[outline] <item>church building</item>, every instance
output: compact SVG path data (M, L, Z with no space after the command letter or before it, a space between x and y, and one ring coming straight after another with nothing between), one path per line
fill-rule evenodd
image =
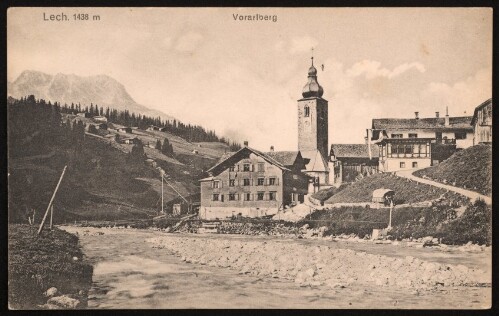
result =
M312 64L308 71L308 81L303 88L302 94L302 98L298 100L298 149L305 160L306 168L302 171L314 179L314 191L333 185L335 177L334 172L334 163L330 161L329 157L328 128L328 101L322 97L324 92L317 79L317 70L314 66L312 56Z

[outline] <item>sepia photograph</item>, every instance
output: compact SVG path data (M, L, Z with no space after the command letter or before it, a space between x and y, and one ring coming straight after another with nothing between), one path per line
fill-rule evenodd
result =
M7 11L7 68L8 310L193 309L394 309L483 310L492 308L492 55L493 8L482 7L449 8L400 7L10 7Z

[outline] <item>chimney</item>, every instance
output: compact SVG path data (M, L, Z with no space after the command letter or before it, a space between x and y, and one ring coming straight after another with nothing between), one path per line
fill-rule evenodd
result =
M248 147L248 141L244 141L244 147Z
M450 122L448 112L448 105L446 108L445 123L444 125L447 126L451 125L450 124Z
M438 118L439 118L439 112L435 112L435 117Z
M270 151L273 152L274 152L274 146L270 146Z
M415 119L419 119L419 112L414 112L415 114Z

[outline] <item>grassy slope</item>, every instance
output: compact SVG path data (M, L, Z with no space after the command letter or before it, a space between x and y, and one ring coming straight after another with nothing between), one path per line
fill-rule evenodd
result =
M445 244L464 244L470 241L474 243L490 245L492 240L491 208L480 200L472 205L468 205L463 215L457 218L454 208L442 203L438 203L431 207L403 207L394 209L392 215L392 224L393 228L390 233L395 239L414 238L421 238L427 236L440 237ZM307 223L312 227L317 228L323 226L328 227L328 234L354 234L363 237L371 234L373 229L387 228L389 220L389 209L373 209L355 206L331 209L313 213L311 219L316 221L307 221L308 217L301 223Z
M9 259L8 258L9 279L8 294L10 308L23 309L35 308L37 304L43 304L47 300L42 295L48 288L53 287L66 294L76 294L80 290L88 290L92 281L92 266L82 261L83 255L78 245L78 237L58 229L52 231L43 230L41 236L36 238L37 227L25 225L14 225L9 225L8 235ZM72 260L76 256L79 260Z
M415 175L421 177L425 176L433 180L440 182L444 182L444 180L449 184L475 191L487 195L491 195L492 191L492 146L480 144L457 152L446 160L436 166L416 171Z
M380 173L361 179L346 187L334 195L325 202L327 204L342 203L365 202L370 202L372 199L372 192L376 189L382 188L394 190L396 204L407 203L413 203L436 199L446 192L446 190L419 183L418 183L386 173Z
M127 154L131 151L132 145L118 144L112 139L87 135L82 151L74 160L78 161L77 166L69 167L56 198L55 205L55 223L77 220L108 220L142 218L149 218L157 214L160 207L161 182L157 171L144 165L130 165L127 161ZM68 161L70 154L63 146L56 146L52 148L45 148L43 153L48 153L52 155L41 155L39 159L30 159L34 156L9 159L9 209L20 215L22 222L27 222L27 218L21 214L25 212L25 206L36 209L37 223L41 219L64 165ZM168 138L173 146L176 157L167 157L154 148L145 148L146 154L157 162L165 170L169 180L182 195L187 196L199 194L199 184L197 180L203 176L203 171L212 166L227 149L227 145L220 143L191 143L179 137L166 133L134 130L134 134L125 136L139 137L145 144ZM165 205L179 196L165 184ZM34 143L26 145L26 150L35 145ZM90 119L80 118L88 123L92 123ZM69 116L63 114L63 123ZM194 148L199 154L193 153Z
M325 189L322 189L312 195L311 197L320 201L325 201L332 197L333 195L338 193L341 189L345 188L345 186L340 186L339 188L333 187Z
M153 168L142 165L131 165L126 161L127 154L94 137L87 137L82 150L77 159L79 163L68 168L55 200L55 222L60 223L65 221L82 220L106 220L140 218L149 218L155 215L160 208L160 192L161 185L158 174ZM10 214L24 211L24 205L35 208L37 212L36 218L39 222L57 182L64 165L68 160L67 155L62 148L55 148L56 154L47 158L24 161L13 159L9 161L9 204ZM157 161L165 169L175 187L184 195L194 194L198 190L197 175L196 170L187 165L181 166L164 161ZM177 197L176 193L169 187L165 185L165 203Z

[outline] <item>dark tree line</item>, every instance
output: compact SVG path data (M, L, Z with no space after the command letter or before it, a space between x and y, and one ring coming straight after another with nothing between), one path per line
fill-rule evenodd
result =
M8 101L8 140L9 154L13 156L27 154L34 154L46 152L48 148L54 145L62 145L67 148L71 148L78 150L83 142L85 129L83 122L79 121L72 123L71 121L61 122L61 109L58 103L53 104L42 99L36 101L35 96L31 95L18 100L11 98Z
M88 113L92 116L105 116L109 122L131 127L137 127L144 130L151 126L156 126L162 130L183 138L188 141L193 142L221 142L229 145L231 151L236 151L242 147L236 142L224 137L220 137L216 135L215 131L211 130L207 130L198 125L185 124L177 120L165 120L160 117L152 117L131 112L127 110L119 110L107 107L105 109L91 103L90 107L72 103L71 105L64 104L61 108L61 113Z

